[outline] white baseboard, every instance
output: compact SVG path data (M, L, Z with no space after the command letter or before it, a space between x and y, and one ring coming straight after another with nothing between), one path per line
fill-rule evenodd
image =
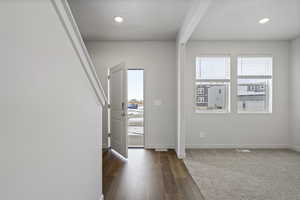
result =
M290 149L296 151L296 152L300 152L300 146L298 145L291 145Z
M108 148L108 144L102 144L102 149L107 149Z
M290 147L290 145L286 144L187 144L186 147L186 149L233 149L240 148L257 149L289 149Z
M104 200L104 195L102 194L100 198L100 200Z
M185 153L179 154L176 152L178 160L179 159L183 159L187 156L186 155Z
M149 145L145 145L145 149L175 149L175 145L171 145L165 144L167 145L163 144L147 144Z

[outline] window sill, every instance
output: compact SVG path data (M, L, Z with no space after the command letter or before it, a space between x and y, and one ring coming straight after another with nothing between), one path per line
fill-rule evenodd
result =
M195 110L195 112L193 113L198 114L231 114L231 112L229 111L209 111Z
M237 114L271 114L274 112L237 112Z

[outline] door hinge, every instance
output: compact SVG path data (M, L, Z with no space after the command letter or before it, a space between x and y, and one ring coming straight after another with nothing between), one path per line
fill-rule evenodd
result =
M111 104L109 104L108 103L107 108L111 108Z
M110 74L107 78L108 78L109 81L111 78Z
M111 137L111 133L107 133L109 134L106 136Z

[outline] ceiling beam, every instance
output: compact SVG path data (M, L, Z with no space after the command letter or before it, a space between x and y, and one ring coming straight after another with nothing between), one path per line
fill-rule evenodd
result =
M190 8L187 13L184 21L177 36L177 41L179 44L183 44L187 43L187 42L203 17L207 11L212 1L213 0L193 0L193 1L190 6Z
M185 57L186 51L185 46L197 26L207 11L210 5L212 0L194 0L191 4L188 12L187 13L184 21L177 36L177 127L176 148L175 148L178 158L185 158L185 134L186 132L185 127L186 121L185 123L186 113L184 107L183 88L185 61Z

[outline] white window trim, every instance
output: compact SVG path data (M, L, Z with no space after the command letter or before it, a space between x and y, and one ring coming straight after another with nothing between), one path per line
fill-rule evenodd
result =
M231 96L232 84L232 67L233 69L232 55L230 54L225 53L223 54L200 54L195 57L194 62L195 60L193 79L193 112L196 114L231 114L231 106L232 100ZM225 110L199 110L196 105L195 107L196 101L196 84L197 82L202 83L200 82L225 83L223 82L228 83L228 88L226 92L226 103L227 109ZM199 58L200 57L229 57L230 61L229 72L229 79L197 79L196 76L197 58Z
M274 80L275 76L274 75L275 73L274 68L275 70L274 63L274 56L271 54L240 54L236 56L236 89L235 93L236 103L235 101L236 106L236 110L237 114L241 114L242 115L247 114L245 115L254 114L265 115L269 115L273 114L274 96ZM238 80L239 78L243 78L248 79L246 78L253 79L271 79L272 81L272 94L271 92L272 98L272 104L270 108L270 111L239 111L238 106L238 98L237 94L238 86ZM238 58L240 57L254 57L252 58L259 57L270 57L272 60L272 76L267 75L265 76L256 76L252 75L246 76L243 75L239 76L238 73Z
M229 79L195 79L195 82L210 82L214 83L219 82L226 82L230 83L231 80Z

